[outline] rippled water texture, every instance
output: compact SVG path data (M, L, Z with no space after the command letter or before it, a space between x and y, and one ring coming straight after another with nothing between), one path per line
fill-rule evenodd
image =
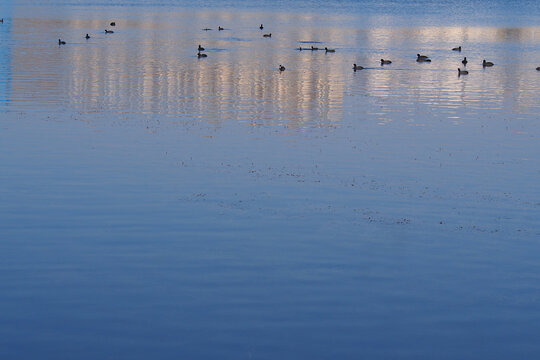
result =
M540 3L536 1L264 1L199 2L126 0L117 2L35 1L0 2L0 137L0 359L12 359L533 359L540 356L540 159L540 31ZM431 57L431 63L416 63L417 52ZM296 49L313 47L336 49L336 53ZM466 55L468 75L457 76ZM199 43L208 57L196 58ZM391 59L393 64L380 66L380 58ZM496 63L483 69L482 59ZM365 68L355 73L353 62ZM461 44L462 52L450 51Z

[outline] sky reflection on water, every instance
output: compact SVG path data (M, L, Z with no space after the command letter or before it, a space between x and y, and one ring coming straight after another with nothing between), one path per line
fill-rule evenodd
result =
M170 117L185 116L207 120L234 121L263 125L286 123L294 127L333 126L342 122L344 112L362 111L370 98L397 107L410 107L417 103L428 104L436 111L455 115L460 106L501 109L504 104L518 107L520 111L533 113L538 110L536 95L538 84L534 70L540 49L539 38L540 28L444 27L351 29L341 27L336 17L334 23L318 15L298 19L292 16L260 13L216 12L212 10L199 10L194 13L176 12L168 14L148 13L140 16L115 14L119 20L115 35L102 33L107 24L94 14L95 20L60 19L52 16L24 19L2 27L4 47L2 58L3 81L0 105L3 111L34 110L47 111L69 107L81 112L108 111ZM295 51L299 46L310 47L301 41L318 41L317 46L335 48L338 52L327 54L323 51ZM469 76L457 78L457 69L463 56L469 59ZM254 24L260 20L274 36L264 40ZM427 53L434 61L429 64L415 63L416 52ZM200 42L206 47L209 58L196 59L196 47ZM482 69L481 61L484 57L498 64L493 69ZM202 27L224 25L229 30L202 32ZM352 73L352 62L367 67L364 71ZM393 63L382 68L379 64L379 58L391 58ZM60 37L69 43L65 46L55 46L56 39ZM459 44L464 48L462 54L448 50ZM276 71L279 64L286 64L287 72ZM87 31L93 36L88 40L82 38ZM347 96L353 96L355 101L344 101Z

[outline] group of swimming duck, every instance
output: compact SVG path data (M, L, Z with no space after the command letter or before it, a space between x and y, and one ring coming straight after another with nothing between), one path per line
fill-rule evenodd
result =
M494 63L492 62L487 61L484 59L482 63L482 65L485 69L485 67L490 67L494 66ZM465 75L467 75L469 72L467 70L463 70L460 68L458 68L458 76ZM461 46L457 46L459 47L452 48L452 51L456 51L461 52L462 49ZM466 66L468 62L467 58L465 56L464 59L462 61L463 66ZM539 70L540 68L540 67L536 69Z
M198 58L207 57L207 54L202 53L200 52L205 50L199 43L198 48L198 52L197 54ZM271 38L272 34L273 33L266 33L262 35L265 38ZM226 29L218 25L218 31L222 31ZM211 28L204 28L203 31L209 31L214 30ZM265 29L264 28L263 24L260 24L259 29L261 30ZM281 65L280 64L280 69L281 71L285 70L285 68L281 69Z
M322 48L311 46L312 47L304 48L300 47L295 50L302 51L316 51L323 50L327 53L335 53L336 49L330 49L326 47ZM431 59L425 55L417 54L416 62L431 62ZM202 52L206 49L199 44L198 47L197 58L206 58L208 55ZM483 68L494 66L494 63L484 59L482 63ZM380 62L381 66L391 64L393 61L386 59L381 59ZM458 68L458 76L470 74L467 70ZM364 67L356 64L353 64L353 70L355 71L364 69ZM453 51L461 52L462 48L463 47L459 46L451 49ZM65 41L58 39L58 45L66 45ZM114 30L105 29L105 33L108 34L114 33ZM468 61L466 57L462 61L463 66L467 65ZM286 68L280 64L278 69L283 72ZM263 34L263 37L269 38L273 35L269 33L267 34ZM218 31L222 31L226 29L218 25ZM263 24L260 24L259 29L263 31L264 27ZM112 27L116 26L116 22L111 22L110 25ZM208 31L213 30L210 28L204 28L203 31ZM88 32L85 37L86 39L90 39ZM535 69L540 72L540 66ZM0 23L3 23L3 18L0 19Z
M431 62L431 60L428 56L417 54L417 62ZM483 67L490 67L495 66L493 62L486 61L485 58L482 63ZM462 70L461 68L458 68L458 76L464 75L468 75L470 73L466 70ZM456 51L461 52L462 48L463 47L459 46L451 49L453 50L451 51ZM464 67L467 65L468 61L466 57L463 57L465 58L461 61ZM383 60L381 60L381 65L383 64ZM536 69L540 71L540 67Z
M327 53L334 53L335 51L335 49L329 49L326 47L323 49L321 49L317 47L311 46L311 48L304 48L300 47L296 49L300 51L309 50L314 51L323 50Z
M302 51L316 51L323 50L327 53L334 53L337 51L334 49L330 49L326 47L322 48L314 47L313 45L310 47L299 47L295 50ZM425 55L417 54L417 62L431 62L431 59ZM494 66L494 62L487 61L484 59L482 63L483 67L490 67ZM207 55L200 52L205 49L199 45L197 55L199 58L203 57L207 57ZM381 66L388 65L392 63L392 61L387 59L381 59L380 62ZM458 76L467 75L469 72L458 67ZM356 64L353 64L353 70L355 71L364 69L364 67ZM462 48L463 47L459 46L451 49L455 51L461 52ZM278 68L281 71L287 70L284 66L280 64ZM466 57L462 61L463 66L467 65L468 61ZM268 38L273 34L269 33L267 34L263 34L263 37ZM260 31L264 29L263 23L259 27ZM220 25L218 28L219 31L224 30ZM213 29L205 28L204 31L208 31ZM537 67L536 70L540 71L540 67Z
M425 55L417 54L416 62L431 62L431 59ZM483 67L493 67L495 63L487 61L484 58L483 63ZM381 59L380 62L381 66L391 64L393 61L386 59ZM460 68L458 68L458 76L465 75L469 73L467 70L463 70ZM356 64L353 64L353 70L355 71L364 69L365 68ZM465 56L462 62L465 67L468 62L467 58ZM454 51L461 51L461 46L451 49ZM540 66L536 70L540 71Z
M58 40L58 45L65 45L66 43L66 41L59 39ZM105 34L111 34L115 32L113 30L105 29ZM86 32L85 39L87 39L87 40L91 38L89 34L87 33ZM111 22L110 25L112 27L116 26L116 24L115 22Z

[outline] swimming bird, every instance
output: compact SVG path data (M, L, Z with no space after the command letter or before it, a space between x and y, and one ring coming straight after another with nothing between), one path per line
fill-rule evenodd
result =
M65 45L66 43L67 42L60 40L62 39L58 39L58 44L61 45Z
M456 51L461 52L461 46L456 47L452 48L452 51Z
M390 64L393 62L391 60L387 60L381 59L381 65Z
M224 30L224 28L220 26L218 26L218 31L220 31Z
M484 59L482 64L484 68L485 67L490 67L494 66L494 63L490 62L488 62Z
M282 65L280 63L279 68L279 70L282 71L284 71L286 68Z
M461 70L459 67L458 69L458 76L470 74L469 73L467 70Z
M263 24L261 24L259 28L261 30L263 30L264 26L263 28Z
M87 33L85 37L85 39L89 39L90 37L88 33Z
M356 64L353 64L353 70L355 71L364 69L365 68Z
M466 57L464 57L463 61L462 59L462 63L465 67L467 65L468 61Z
M115 32L114 31L105 29L105 33L107 34L111 34Z
M326 47L325 46L325 51L326 53L330 52L331 53L335 53L335 49L329 49Z
M116 23L115 22L111 22L110 25L111 26L116 26Z
M203 48L199 43L198 48L199 53L200 51L204 51L206 49L204 48Z
M295 50L297 50L302 51L303 49L304 48L300 47Z
M206 54L199 52L197 54L198 58L204 57L203 58L207 57L207 54Z
M431 62L431 59L428 59L430 58L424 55L417 54L417 60L415 61L420 62Z
M209 31L213 29L210 28L205 28L201 30L205 31Z
M4 18L0 19L0 23L4 23L4 19L2 19Z
M268 34L263 34L263 37L265 37L269 38L273 35L270 33Z
M319 50L319 48L317 47L311 46L311 50L314 51Z
M537 67L536 70L539 71L540 71L540 67Z

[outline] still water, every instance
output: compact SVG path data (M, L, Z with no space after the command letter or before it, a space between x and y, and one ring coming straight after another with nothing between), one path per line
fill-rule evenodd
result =
M540 3L536 1L299 1L236 1L193 3L179 0L98 2L78 1L4 1L0 6L0 145L0 359L482 359L537 358L540 354L540 97ZM336 49L336 53L295 49L310 46ZM432 63L416 63L417 52L431 56ZM466 55L468 75L457 77ZM197 45L205 47L206 58L197 59ZM482 68L482 59L496 63L493 68ZM380 66L380 58L391 59L393 64ZM352 63L366 67L354 73ZM461 44L461 53L449 50Z

